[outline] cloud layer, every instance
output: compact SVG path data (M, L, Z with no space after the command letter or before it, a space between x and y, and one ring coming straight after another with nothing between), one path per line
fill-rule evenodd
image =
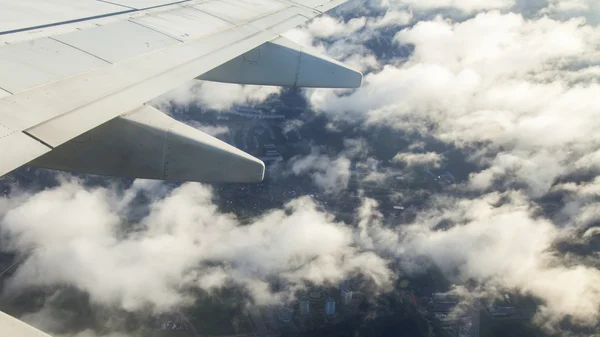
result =
M402 230L388 230L368 222L363 223L371 239L379 237L379 251L400 255L404 260L404 271L419 270L424 259L441 269L459 285L471 279L478 281L489 296L494 289L510 289L535 296L545 302L537 321L552 326L566 316L583 325L595 325L599 320L598 276L597 254L581 260L556 249L558 242L582 242L598 234L597 181L560 182L597 175L600 161L597 151L600 147L597 98L600 93L598 64L600 31L596 25L597 5L587 1L540 1L535 3L516 1L366 1L361 11L357 6L339 12L347 19L321 19L339 26L333 31L357 33L322 37L310 27L293 34L337 57L350 56L359 46L386 46L385 41L392 41L390 50L382 54L372 47L361 53L372 56L363 87L354 91L306 90L306 96L313 108L339 124L356 124L364 128L391 127L408 134L418 134L459 149L477 169L451 196L435 196L429 208L420 213L414 223ZM439 153L410 149L396 155L395 161L407 166L444 164ZM382 29L366 23L376 18L406 12L412 14L409 20ZM559 214L549 215L537 208L539 200L558 193L563 196ZM356 22L366 22L357 30Z
M356 90L305 90L305 98L316 112L327 119L330 130L349 125L360 129L387 128L456 148L475 169L461 185L434 196L409 224L399 224L385 217L376 201L362 195L355 228L339 222L308 197L294 200L281 209L267 211L246 225L231 214L222 213L213 202L214 193L205 185L185 184L171 191L164 185L139 180L125 190L114 187L88 187L76 180L63 177L59 186L36 194L20 191L0 200L0 232L4 249L28 256L8 284L9 291L52 285L71 285L89 293L93 302L135 311L147 307L162 310L192 302L188 290L198 288L209 291L224 285L240 285L255 303L271 303L288 295L272 293L267 280L278 276L297 288L309 283L326 284L361 271L384 290L397 274L417 274L432 266L440 269L456 285L477 281L476 296L493 296L502 290L531 295L543 302L536 322L554 329L566 316L579 325L593 326L600 321L600 278L596 247L586 257L560 250L559 242L587 244L598 236L600 181L596 177L600 169L600 88L598 4L592 1L433 0L415 1L353 1L331 16L324 16L284 35L347 63L366 73L363 87ZM380 182L389 175L388 167L371 155L369 145L346 140L345 149L336 153L318 148L285 164L287 172L310 179L325 191L339 194L346 191L353 167L373 173L367 179ZM167 110L193 105L220 110L239 104L265 101L281 92L275 88L196 83L175 91L156 102ZM392 165L442 167L449 159L422 143L403 150L394 157ZM542 199L559 195L554 213L543 212ZM140 220L130 220L132 213L139 214L139 198L147 200ZM398 261L400 269L391 270L388 261Z
M356 243L353 238L352 229L333 220L332 216L319 210L310 199L300 198L286 205L284 209L267 212L247 225L241 225L234 215L221 213L213 202L211 189L201 184L185 184L165 194L159 190L164 186L152 182L138 181L130 188L124 191L101 187L85 188L79 181L66 179L57 187L32 195L25 194L11 199L2 199L0 232L6 250L28 255L7 285L6 291L11 292L35 287L70 285L90 294L92 302L132 311L150 308L161 311L193 303L186 289L199 288L208 291L230 285L239 285L249 292L252 301L261 304L276 302L279 296L270 291L268 280L277 277L296 287L302 287L308 282L315 284L333 284L348 276L360 273L366 274L380 286L388 286L392 276L384 260ZM155 199L150 202L147 216L134 223L127 223L128 215L137 211L133 201L144 195Z

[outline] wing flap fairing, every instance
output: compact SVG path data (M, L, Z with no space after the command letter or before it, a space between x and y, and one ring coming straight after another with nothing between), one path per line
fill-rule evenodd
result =
M149 106L137 110L114 119L56 148L51 152L32 161L33 166L81 173L179 181L222 182L253 183L262 181L264 173L264 165L262 161L230 145L178 121Z
M211 70L201 75L197 79L210 81L243 84L297 87L333 88L356 88L360 86L362 81L362 74L334 60L303 47L283 37L278 37Z

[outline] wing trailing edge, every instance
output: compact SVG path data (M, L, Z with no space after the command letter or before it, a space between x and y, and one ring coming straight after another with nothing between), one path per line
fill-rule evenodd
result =
M360 87L363 77L361 73L346 66L339 62L303 47L283 37L278 37L207 72L196 78L202 80L229 83L296 87L333 88L355 88Z
M145 106L139 109L116 118L62 145L31 162L33 166L80 173L176 181L252 183L263 181L265 167L262 161L234 147L192 127L177 121L151 106Z

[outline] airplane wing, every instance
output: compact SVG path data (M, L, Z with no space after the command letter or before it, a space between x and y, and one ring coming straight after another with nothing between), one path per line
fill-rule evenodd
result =
M283 38L279 35L343 3L347 0L128 0L0 0L0 176L28 163L34 166L84 173L182 181L227 182L257 182L263 179L264 165L260 160L172 118L144 103L192 79L248 84L307 87L350 88L361 86L362 74ZM5 314L0 312L0 332L11 337L46 337L49 336Z
M144 103L192 79L248 84L307 87L350 88L361 86L362 74L283 38L280 34L305 22L342 3L347 0L110 0L0 0L0 176L28 163L34 166L82 173L180 181L225 182L258 182L263 179L264 165L259 159L173 119Z

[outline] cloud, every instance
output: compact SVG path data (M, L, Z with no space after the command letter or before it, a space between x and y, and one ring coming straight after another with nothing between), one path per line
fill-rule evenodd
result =
M309 154L295 156L282 166L278 168L278 174L284 176L288 176L292 175L300 177L305 176L309 176L316 187L328 194L337 194L347 190L350 182L352 175L359 172L364 181L382 180L388 174L379 168L379 161L369 155L372 149L369 143L363 138L345 138L343 141L343 149L338 152L332 153L333 151L328 152L326 146L312 146ZM334 132L339 133L344 132L336 129Z
M452 8L469 13L483 10L498 9L508 9L514 5L514 0L420 0L402 0L401 3L410 6L411 8L423 10L428 10L444 8Z
M313 20L308 23L307 27L312 35L318 38L324 38L334 36L339 37L343 35L350 35L363 28L366 24L366 20L364 17L351 19L346 23L340 20L327 15L324 15Z
M455 284L463 284L473 279L482 286L478 291L478 296L493 296L496 291L515 291L540 298L543 303L536 319L541 324L552 326L569 315L576 324L593 325L598 321L600 313L600 271L593 266L573 262L557 254L553 247L554 242L562 237L563 233L550 220L534 216L535 207L529 203L525 195L518 192L492 193L476 199L437 197L434 207L419 214L415 222L405 227L391 229L384 226L374 200L365 199L359 212L360 216L358 235L364 246L369 247L383 256L395 256L406 273L421 273L427 266L426 261L441 269ZM437 228L441 222L451 223L443 229Z
M381 161L378 160L372 157L369 157L356 163L356 167L355 167L357 174L360 178L362 183L372 183L381 184L394 175L394 172L389 168L382 165Z
M589 75L598 57L595 50L600 38L600 30L588 25L580 19L561 21L548 18L526 19L519 14L490 11L460 22L455 22L439 17L432 20L419 22L398 32L394 37L398 45L414 45L414 52L407 62L397 65L392 62L378 71L366 75L363 87L351 93L340 96L336 92L321 90L306 91L312 107L338 120L357 122L367 125L389 125L401 130L435 136L441 141L465 148L479 147L477 156L472 156L473 160L488 168L473 176L473 186L484 190L494 188L491 184L495 179L521 184L529 185L532 195L541 195L549 189L556 178L573 170L567 163L597 150L599 142L595 117L599 112L593 98L600 94L600 86L594 81L588 82ZM565 111L569 111L569 119L564 118Z
M216 137L223 134L227 134L229 132L229 128L226 126L221 126L203 125L199 123L187 123L193 126L198 130L203 132L214 137Z
M408 24L412 19L412 13L405 10L387 10L382 15L368 18L363 16L345 21L340 18L335 18L328 15L324 15L316 18L307 24L307 29L312 38L330 38L334 37L338 39L342 37L347 38L355 34L365 35L373 36L374 30L392 26L403 26Z
M351 163L349 159L343 155L335 157L330 156L325 154L321 154L317 148L313 148L312 153L306 156L297 156L291 159L288 164L290 173L296 175L304 175L308 173L316 186L320 188L325 192L335 194L345 190L348 186L351 174Z
M557 321L570 314L577 322L593 325L598 320L599 310L597 304L600 299L600 288L597 282L600 278L600 270L583 265L568 265L561 263L561 258L552 253L553 242L560 237L560 232L549 220L532 217L530 207L525 198L517 193L509 193L505 195L491 194L480 200L452 202L438 215L427 215L421 218L425 226L413 225L407 232L404 249L408 252L420 252L432 258L440 268L458 268L458 278L474 278L478 281L509 289L516 289L524 293L533 295L544 300L540 316ZM444 231L434 231L433 226L442 218L449 219L458 225ZM509 197L511 201L497 208L491 205L498 202L500 197ZM452 274L453 270L446 270L447 274Z
M413 13L407 27L398 26L393 39L395 48L384 54L375 53L377 65L365 76L363 86L355 91L305 90L306 96L312 107L329 118L332 123L361 125L366 131L375 126L391 127L408 134L418 134L459 149L476 168L461 189L476 198L459 195L434 197L430 204L410 226L391 230L377 210L377 203L364 198L359 238L382 256L397 256L402 262L404 272L424 270L423 260L440 268L458 285L474 279L481 285L481 295L492 295L493 288L520 292L541 299L543 304L537 323L552 326L567 316L579 324L594 326L599 320L599 271L585 259L579 260L556 249L557 242L589 240L598 233L598 180L563 183L582 175L594 177L600 172L598 108L598 71L600 31L596 25L598 3L587 1L487 1L369 1L355 11L366 18L365 34L353 34L348 50L354 50L356 45L371 45L384 35L384 30L368 24L387 10ZM544 217L535 204L550 193L560 193L563 204L556 215ZM415 159L435 162L435 155L400 153L398 159L408 163ZM333 35L327 45L337 45L336 55L345 54ZM447 221L452 223L443 229L436 228ZM377 168L377 161L362 166ZM352 17L349 9L339 12ZM411 50L407 59L401 51ZM310 31L304 39L311 42ZM344 35L339 41L349 41Z
M281 87L243 85L203 81L190 81L185 84L151 101L151 104L158 107L161 111L173 111L182 107L195 106L201 106L208 109L223 110L230 109L233 105L262 103L272 96L280 93Z
M255 303L271 303L286 294L276 294L269 290L267 279L277 277L301 288L308 282L315 284L334 284L344 278L359 273L367 275L382 287L388 286L393 276L385 260L354 242L352 228L334 221L332 216L319 210L314 202L307 198L297 199L287 204L284 209L268 211L243 227L232 214L221 213L212 202L213 193L209 187L199 184L185 184L163 195L155 192L159 187L142 182L123 191L110 187L85 188L80 181L64 178L58 186L32 195L24 193L19 197L2 199L3 208L0 213L0 232L5 250L26 255L25 259L7 283L5 291L14 294L34 287L71 286L89 294L91 303L133 311L149 308L162 311L193 303L193 296L185 290L197 288L209 291L230 285L243 287ZM150 197L147 213L139 222L127 223L128 215L138 212L135 200L143 196Z
M406 25L410 23L413 17L411 12L403 10L387 10L382 16L376 17L372 19L368 20L367 24L369 28L374 29L379 29L391 26L401 26Z
M541 13L546 14L559 19L566 19L576 17L584 17L591 24L597 25L600 21L600 5L598 2L591 0L550 0L547 7L541 10Z
M399 163L403 163L407 167L422 166L431 167L435 168L440 166L444 159L442 155L434 152L420 153L398 153L393 157L393 161Z
M564 200L564 204L559 214L567 219L575 231L587 230L583 236L588 237L595 235L596 229L590 226L594 225L600 218L600 210L598 207L598 199L600 196L600 177L596 177L595 179L589 182L575 183L566 183L557 185L552 188L553 191L565 192ZM580 233L574 233L575 236Z

